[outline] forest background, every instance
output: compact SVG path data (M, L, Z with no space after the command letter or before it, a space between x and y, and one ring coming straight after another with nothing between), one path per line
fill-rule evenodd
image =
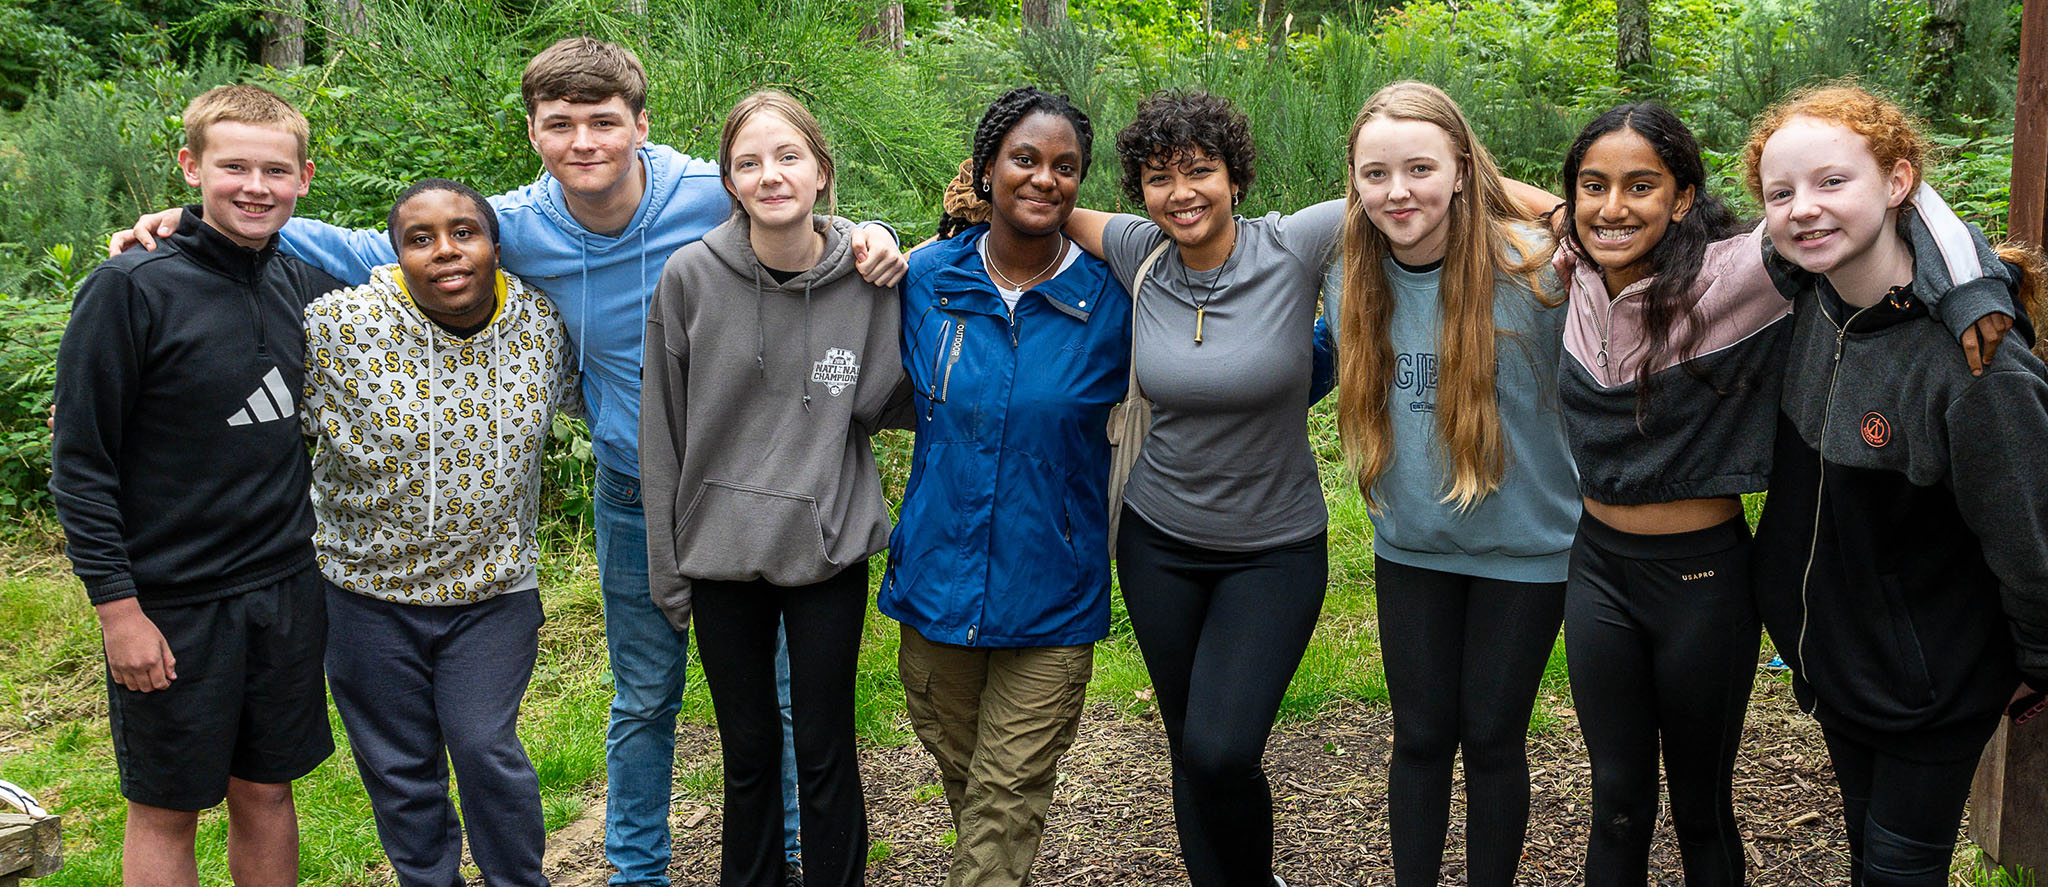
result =
M1165 86L1200 85L1234 99L1250 115L1261 155L1244 213L1284 211L1343 194L1344 134L1362 100L1386 82L1413 77L1441 85L1461 103L1508 175L1556 189L1561 155L1581 125L1615 103L1655 98L1689 121L1706 146L1714 190L1748 213L1737 157L1750 118L1794 87L1849 75L1923 114L1943 149L1930 180L1968 218L1996 236L2005 231L2021 7L2016 0L1252 0L938 0L263 0L0 0L0 662L0 774L60 799L76 851L59 883L110 883L120 820L106 745L97 630L65 567L48 501L47 409L55 353L73 291L103 255L107 233L145 212L191 199L173 165L183 104L213 84L247 81L278 90L311 118L316 176L298 211L345 225L379 225L395 193L419 177L451 176L492 194L530 182L541 170L526 140L517 76L531 53L564 35L590 34L634 46L650 69L652 140L711 157L724 110L747 91L770 86L796 93L821 117L837 159L839 214L893 221L911 243L932 233L943 183L953 176L983 105L1008 87L1029 83L1070 95L1095 119L1095 165L1081 193L1086 206L1135 211L1118 189L1113 137L1143 95ZM563 421L548 456L549 636L523 728L541 766L552 828L577 818L600 783L606 680L588 557L590 454L581 426ZM1371 626L1369 526L1352 485L1341 477L1327 405L1313 421L1333 513L1332 605L1289 699L1288 717L1308 717L1340 701L1384 702ZM309 873L316 883L354 883L377 854L345 751L302 791ZM892 626L876 617L862 664L862 735L873 746L903 745ZM1090 696L1136 712L1150 695L1120 608ZM882 439L892 490L900 490L908 438ZM707 724L710 705L695 677L684 717ZM717 761L680 779L715 796ZM1563 692L1561 657L1545 686L1548 700ZM1555 723L1551 707L1539 706L1534 729Z

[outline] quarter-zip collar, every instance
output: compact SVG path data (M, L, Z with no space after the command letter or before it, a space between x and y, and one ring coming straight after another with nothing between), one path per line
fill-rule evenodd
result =
M168 239L178 250L208 269L241 283L253 284L260 280L265 269L277 253L278 237L274 232L262 249L251 249L236 242L203 221L203 205L194 204L185 206L177 229Z

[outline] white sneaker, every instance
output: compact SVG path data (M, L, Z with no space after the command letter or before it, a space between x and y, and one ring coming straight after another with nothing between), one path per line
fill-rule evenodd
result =
M1287 887L1286 883L1279 875L1275 874L1273 877L1274 884L1278 887Z

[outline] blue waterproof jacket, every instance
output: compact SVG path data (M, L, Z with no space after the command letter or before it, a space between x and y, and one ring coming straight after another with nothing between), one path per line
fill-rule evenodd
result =
M981 268L977 245L987 232L985 224L913 252L902 290L903 360L913 385L916 435L910 474L878 599L880 610L935 642L976 647L1030 647L1091 643L1108 635L1110 568L1107 547L1108 412L1126 393L1130 345L1130 299L1103 261L1084 255L1061 275L1026 292L1011 315Z

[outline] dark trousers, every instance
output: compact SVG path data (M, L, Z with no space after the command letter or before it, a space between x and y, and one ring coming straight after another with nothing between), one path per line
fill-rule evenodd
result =
M1851 855L1851 887L1940 887L1948 883L1954 844L1978 761L1977 754L1953 761L1926 762L1903 759L1824 726L1823 734L1842 794Z
M1273 827L1271 793L1262 765L1263 752L1282 698L1314 631L1327 581L1327 535L1255 552L1215 551L1186 544L1169 537L1127 507L1122 517L1118 543L1118 575L1135 635L1154 686L1169 744L1177 830L1192 887L1271 887Z
M1523 850L1531 794L1525 742L1533 700L1563 620L1564 584L1496 580L1403 565L1381 558L1376 559L1375 580L1379 634L1394 722L1394 746L1389 778L1390 827L1396 885L1439 884L1447 832L1454 757L1462 752L1467 796L1466 865L1469 885L1511 885Z
M402 887L461 887L462 829L466 825L472 854L488 886L547 885L541 869L544 832L537 777L516 732L517 713L535 664L542 609L538 591L517 592L462 606L426 606L376 600L328 585L327 669L330 685L372 807L380 840ZM451 762L461 790L461 821L449 799L448 776Z
M785 855L781 769L782 723L777 699L775 658L778 623L787 626L790 699L799 790L802 854L805 883L822 887L847 887L863 883L869 835L854 740L855 669L867 606L867 574L864 562L812 586L783 587L764 582L693 581L692 610L700 657L716 713L724 763L725 805L720 883L724 887L778 887Z
M1587 516L1582 519L1571 557L1564 626L1572 694L1592 766L1594 819L1585 867L1588 887L1645 884L1658 803L1660 749L1687 887L1743 884L1745 877L1743 846L1732 808L1732 774L1756 666L1761 627L1749 585L1749 530L1741 517L1698 531L1660 535L1625 534Z

